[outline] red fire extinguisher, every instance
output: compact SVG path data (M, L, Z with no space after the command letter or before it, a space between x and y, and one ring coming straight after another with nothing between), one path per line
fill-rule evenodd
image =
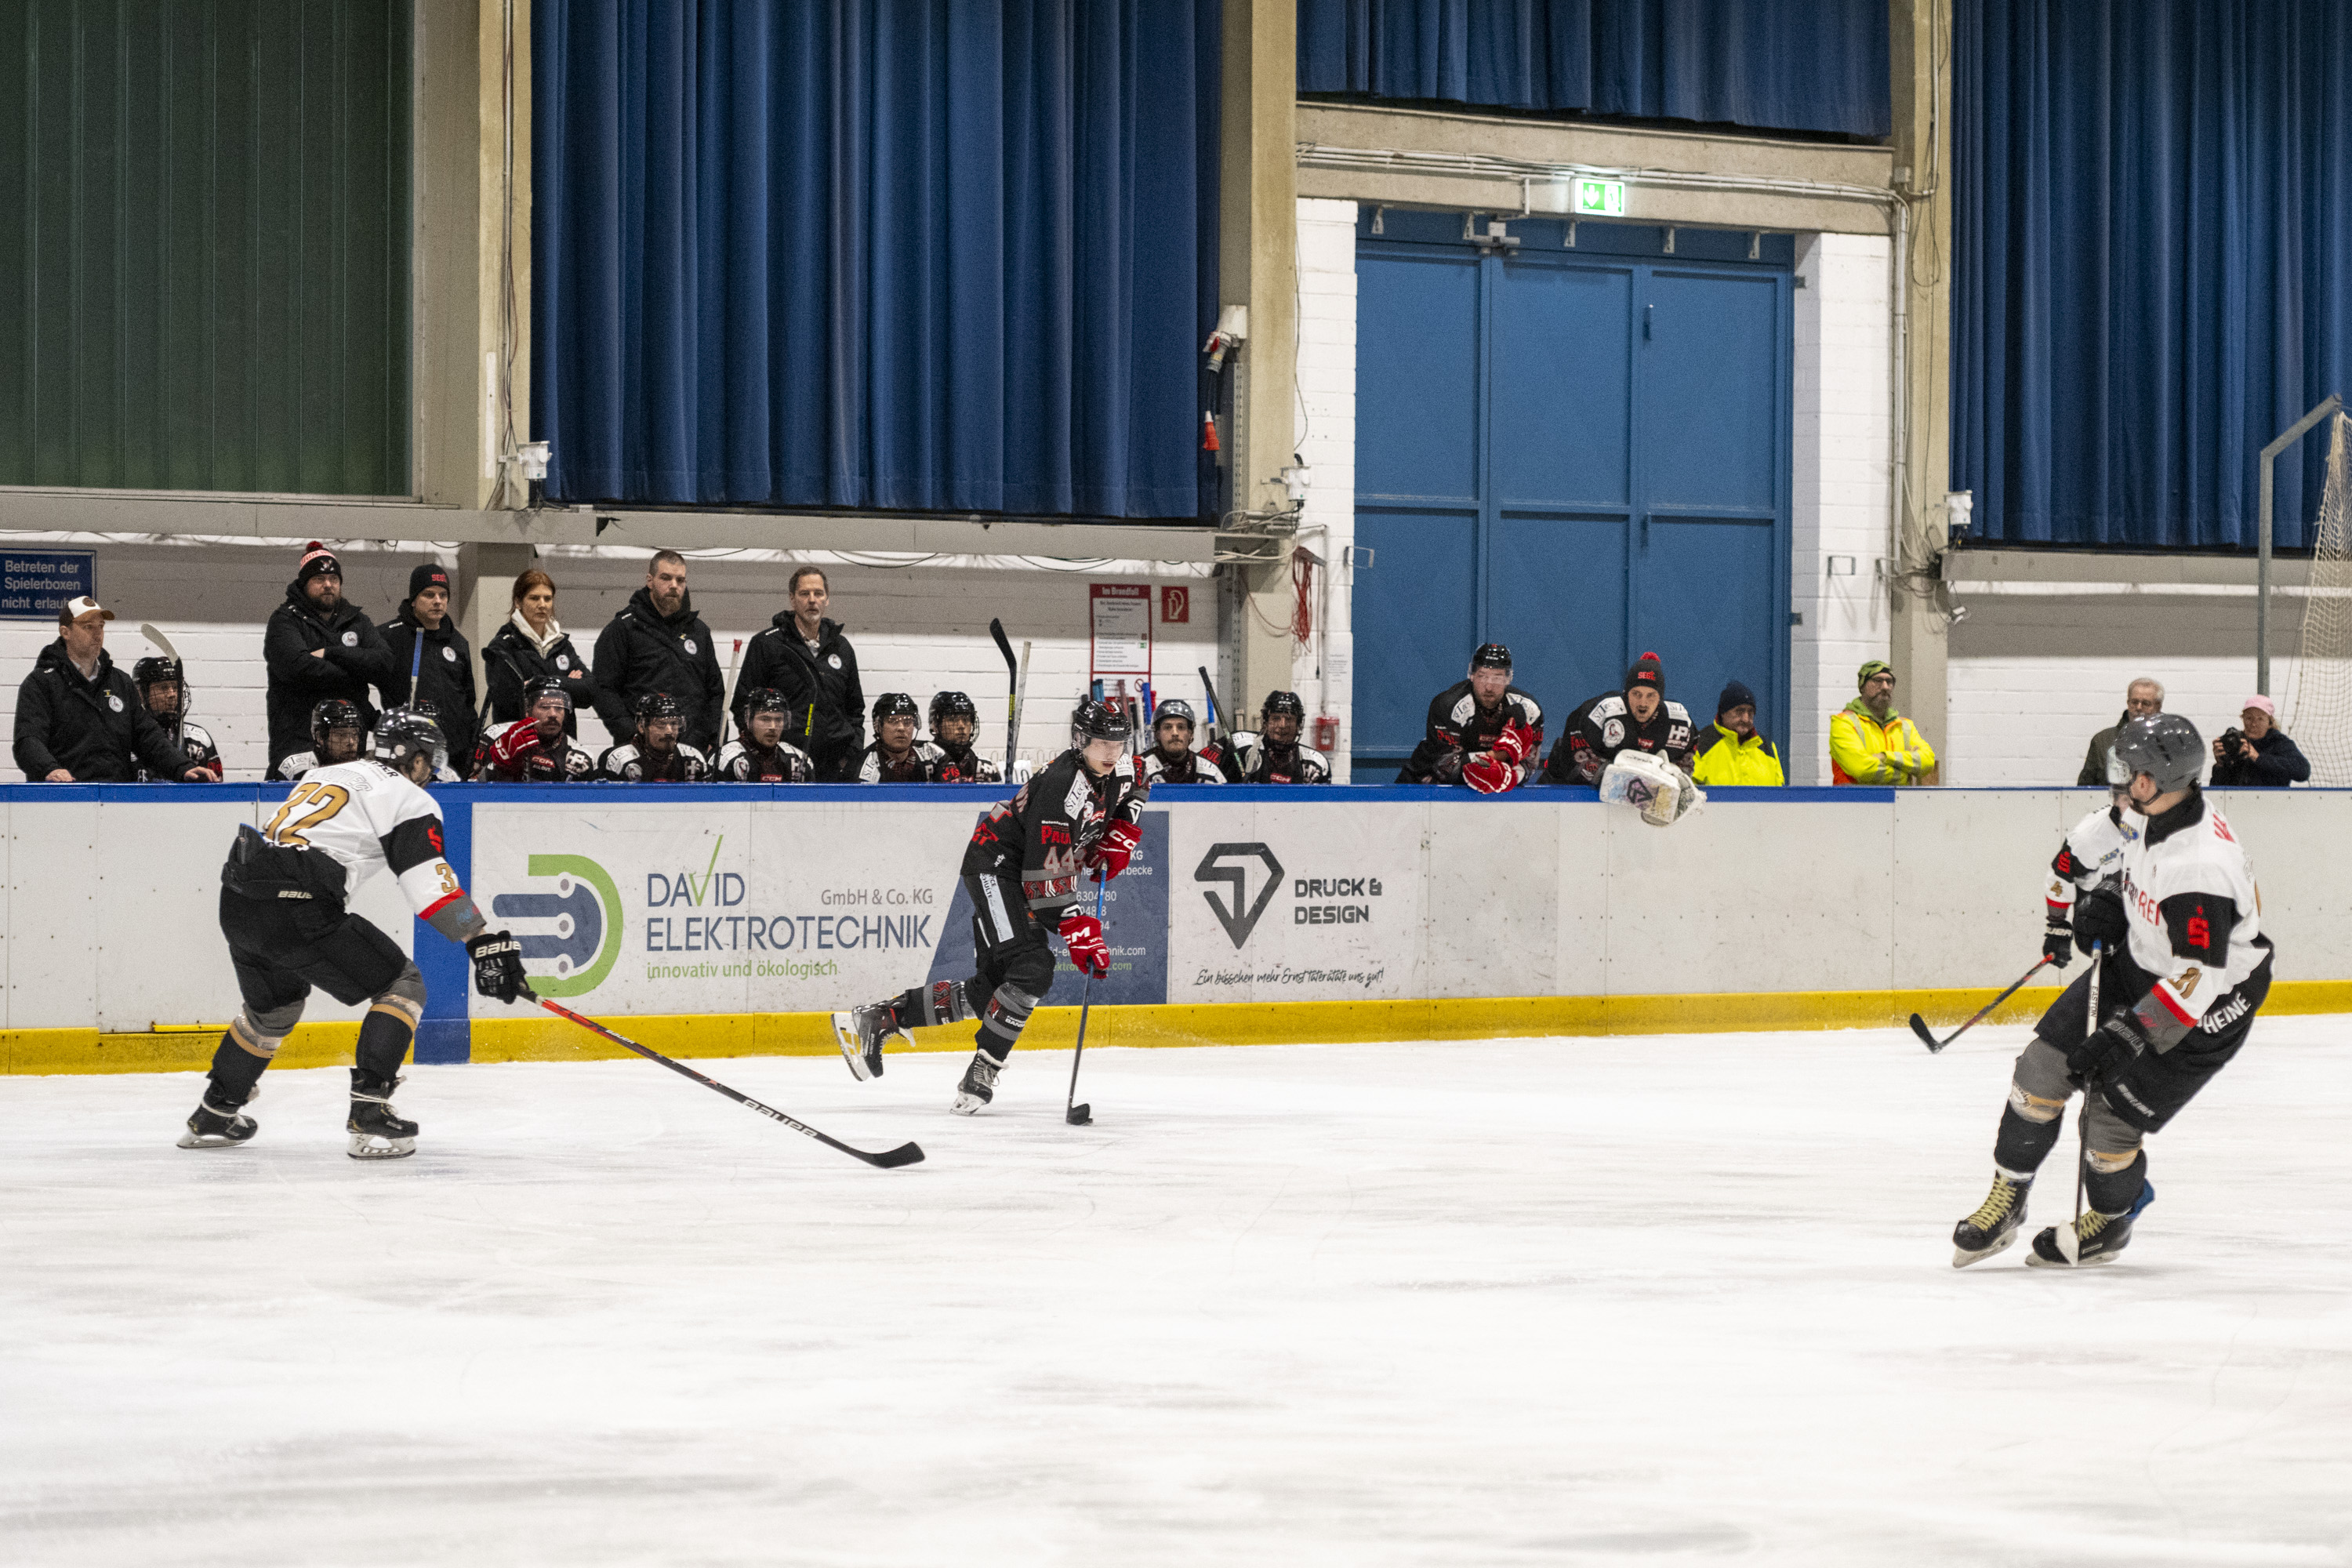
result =
M1314 718L1312 731L1312 747L1318 752L1328 753L1336 749L1339 721L1335 715L1322 714Z

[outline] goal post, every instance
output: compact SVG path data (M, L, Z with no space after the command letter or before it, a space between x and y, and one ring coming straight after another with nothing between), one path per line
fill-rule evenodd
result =
M2321 503L2312 536L2313 553L2298 654L2283 706L2282 722L2311 764L2313 785L2352 786L2352 416L2338 412L2332 420Z

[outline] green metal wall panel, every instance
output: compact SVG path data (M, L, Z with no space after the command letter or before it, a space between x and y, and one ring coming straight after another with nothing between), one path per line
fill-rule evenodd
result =
M0 0L0 484L389 495L409 493L411 0Z

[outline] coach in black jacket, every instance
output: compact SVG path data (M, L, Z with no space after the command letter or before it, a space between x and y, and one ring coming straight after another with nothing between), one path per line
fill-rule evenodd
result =
M14 726L14 757L29 780L36 782L137 783L140 762L160 779L210 783L210 773L195 767L146 707L131 677L115 666L103 647L103 623L115 617L91 599L81 596L60 606L59 637L38 654L34 671L20 685Z
M656 552L650 563L646 582L597 638L593 660L594 703L616 746L629 744L636 735L633 712L639 698L655 691L666 692L677 701L684 714L683 741L706 754L715 754L725 694L711 633L690 605L684 557L667 550Z
M745 710L751 695L765 688L782 692L790 706L791 719L784 735L811 755L819 782L852 779L865 747L865 704L856 654L838 623L823 617L829 600L829 585L822 569L804 565L794 572L789 586L793 608L776 614L771 626L751 639L731 701L738 730L749 731Z
M342 574L338 558L316 541L308 547L283 604L273 612L265 629L264 654L268 678L267 709L269 734L269 777L287 755L311 749L310 713L319 701L339 698L355 704L372 730L377 710L370 697L371 687L390 693L394 677L392 656L370 617L342 599Z
M478 704L471 648L449 613L450 584L446 569L430 562L413 568L407 597L394 620L382 632L394 665L393 700L411 707L421 701L432 704L436 723L459 769L470 763L478 732Z

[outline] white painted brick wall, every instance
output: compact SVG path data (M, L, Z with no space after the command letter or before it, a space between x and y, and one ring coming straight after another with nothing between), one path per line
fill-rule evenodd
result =
M986 628L991 616L1002 617L1017 653L1024 638L1036 643L1021 744L1024 754L1049 756L1067 744L1066 714L1086 685L1089 661L1089 583L1189 584L1194 594L1190 625L1155 626L1155 662L1167 693L1202 702L1195 666L1215 662L1213 593L1203 565L1111 561L1074 571L1046 569L1010 557L944 557L908 567L876 565L884 556L748 551L688 552L692 599L719 640L722 669L738 637L747 639L785 605L790 571L803 558L827 568L835 617L844 623L858 653L868 703L883 690L907 689L927 707L932 692L960 687L980 706L982 750L1002 748L1006 670ZM135 627L152 621L189 660L196 717L220 742L231 779L258 780L267 764L266 676L260 652L263 626L292 576L299 543L132 543L52 538L49 543L95 549L97 595L121 617L110 628L109 651L125 668L150 650ZM587 654L598 632L643 582L645 553L559 546L538 563L558 584L558 617ZM425 545L383 549L341 545L349 595L380 623L394 615L415 562L435 558L454 568L457 554ZM13 726L17 686L56 631L53 624L0 621L0 721ZM598 721L583 715L583 742L600 748L609 741Z
M1302 521L1301 542L1323 559L1334 578L1318 596L1317 614L1328 616L1320 638L1304 647L1294 647L1294 684L1313 712L1338 716L1340 739L1331 759L1336 780L1349 782L1352 721L1352 620L1349 611L1352 570L1348 561L1353 542L1357 305L1355 262L1356 203L1343 200L1301 199L1297 204L1299 314L1297 377L1299 392L1298 451L1313 472Z
M1887 657L1890 628L1875 567L1885 553L1888 518L1890 421L1888 241L1883 237L1822 234L1800 237L1796 268L1805 286L1795 290L1791 605L1804 619L1790 629L1791 688L1790 742L1785 761L1791 784L1828 784L1828 717L1854 696L1853 672L1864 659ZM1853 575L1831 576L1832 557L1851 557Z

